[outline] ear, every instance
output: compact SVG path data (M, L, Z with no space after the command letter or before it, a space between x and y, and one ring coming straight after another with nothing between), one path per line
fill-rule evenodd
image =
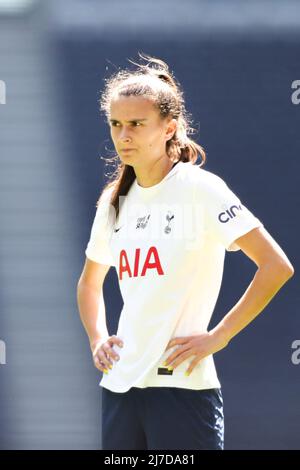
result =
M168 122L166 130L166 141L170 140L173 136L177 129L177 120L173 118Z

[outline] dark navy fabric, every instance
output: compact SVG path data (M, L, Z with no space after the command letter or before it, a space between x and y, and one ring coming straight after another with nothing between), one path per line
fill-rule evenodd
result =
M224 450L224 422L222 393L220 388L201 390L196 390L173 387L151 387L141 388L133 387L124 393L116 393L102 387L102 449L109 450Z

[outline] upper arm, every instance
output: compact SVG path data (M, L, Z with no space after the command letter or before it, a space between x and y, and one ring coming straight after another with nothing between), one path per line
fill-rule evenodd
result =
M78 284L83 283L88 285L92 288L94 288L98 290L101 289L107 273L111 267L108 265L100 264L91 260L87 256L85 262Z
M252 230L234 241L248 257L259 267L260 267L267 263L274 263L279 265L284 270L292 274L294 273L293 267L283 250L267 231L264 227L259 227Z

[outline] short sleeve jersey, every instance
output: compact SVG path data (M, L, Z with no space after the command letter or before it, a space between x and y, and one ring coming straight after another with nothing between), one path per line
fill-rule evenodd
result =
M200 334L206 332L219 294L223 273L225 252L240 250L235 240L253 229L264 225L242 203L238 197L219 176L192 163L178 162L158 184L150 187L141 187L135 179L126 197L120 199L120 213L116 221L114 210L110 203L112 188L107 189L102 195L95 217L89 242L85 253L88 258L99 263L115 266L124 303L121 313L116 334L124 343L123 348L113 346L120 358L102 378L99 385L119 393L127 391L132 387L171 386L193 389L219 388L220 384L212 355L207 356L198 363L189 376L184 375L194 356L189 357L172 371L166 369L162 364L179 345L164 351L169 341L173 338Z

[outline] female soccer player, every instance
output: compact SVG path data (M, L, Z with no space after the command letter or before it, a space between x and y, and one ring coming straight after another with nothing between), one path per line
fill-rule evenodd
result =
M293 274L293 267L285 254L256 217L252 214L219 176L202 168L206 159L204 149L188 136L192 131L179 84L164 61L140 53L146 64L136 64L136 70L121 70L108 79L100 101L101 109L106 113L118 161L117 173L101 192L86 252L86 260L78 285L78 304L81 318L88 335L95 366L104 373L99 384L102 389L102 449L224 449L224 423L221 387L214 365L213 354L222 349L261 312L280 288ZM236 251L240 249L258 266L255 276L242 297L215 327L208 332L208 327L221 286L225 251ZM124 303L116 335L109 336L106 325L102 286L110 266L115 266ZM199 155L202 161L200 165L195 164Z

